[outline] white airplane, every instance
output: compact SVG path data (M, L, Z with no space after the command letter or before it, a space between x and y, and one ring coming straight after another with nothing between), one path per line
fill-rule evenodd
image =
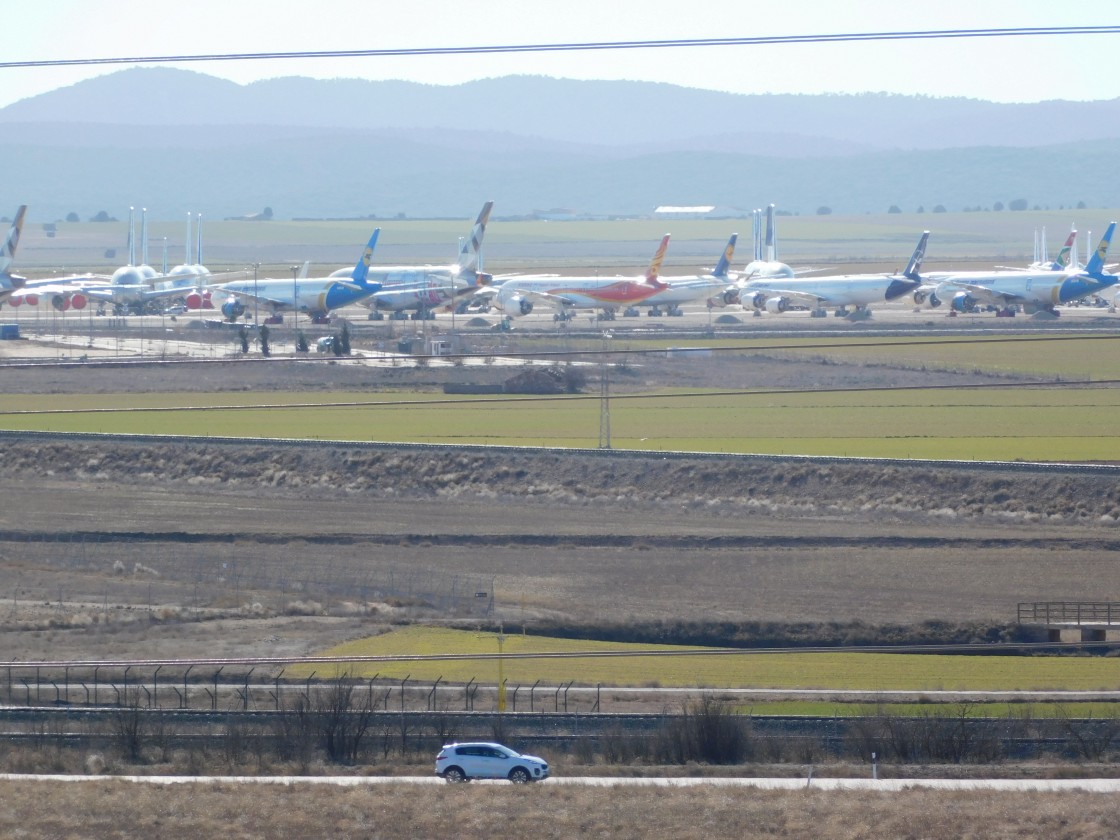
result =
M189 213L186 246L187 262L169 271L158 272L148 265L146 209L141 210L141 263L136 265L134 208L130 208L128 235L128 264L117 269L112 275L92 273L33 280L12 301L13 306L24 304L35 306L42 300L49 300L52 306L59 311L82 310L91 300L103 306L109 304L119 313L132 312L140 314L152 310L159 302L185 295L199 283L211 281L210 272L200 264L190 265L190 224ZM199 217L198 247L201 254L201 213Z
M667 288L627 308L625 315L638 315L637 307L649 307L649 316L656 317L666 312L671 316L682 315L680 305L705 301L711 306L724 306L739 302L738 290L733 286L729 273L738 234L731 235L716 266L711 273L689 277L661 277Z
M320 321L332 310L359 302L381 288L380 283L368 280L370 263L381 229L376 228L356 264L347 277L332 276L320 278L270 278L236 281L207 287L206 291L229 295L220 308L224 317L233 322L246 313L246 300L261 305L274 315L283 311L303 312ZM196 306L203 293L197 292L198 299L193 300ZM189 297L188 306L193 302Z
M752 212L753 260L745 266L743 280L779 278L792 278L797 275L793 268L777 259L777 242L774 218L776 205L771 204L766 208L765 247L763 238L762 217L763 212L760 208Z
M186 231L184 243L184 262L172 268L166 275L169 281L186 278L190 279L190 284L208 283L211 273L202 262L202 213L198 214L196 258L193 263L191 257L192 225L190 212L188 211L186 221Z
M491 276L481 271L481 247L494 201L486 201L478 215L469 235L462 241L457 263L445 266L371 266L368 273L369 280L380 284L381 288L359 303L371 309L370 320L382 320L385 312L391 312L393 318L404 318L407 311L413 311L415 320L424 320L434 316L434 309L451 304L458 297L471 293L490 282Z
M10 299L11 295L22 288L26 282L25 278L11 273L11 268L22 232L27 206L22 204L18 209L4 242L0 247L0 303Z
M552 275L511 276L499 285L485 288L476 293L476 297L501 310L507 320L518 315L529 315L537 304L555 307L554 321L569 321L573 316L573 311L583 309L602 310L604 320L613 320L617 307L637 304L666 289L667 285L658 279L670 237L667 233L663 238L644 276L632 277L576 277Z
M1119 278L1106 272L1105 262L1116 224L1112 221L1084 269L1073 267L1058 271L1047 269L1029 271L1015 270L995 270L988 272L953 272L928 274L927 280L932 286L929 299L948 300L951 314L971 312L978 304L1000 306L1000 314L1013 314L1015 306L1022 306L1027 313L1046 311L1057 315L1056 307L1097 293L1116 284Z
M828 276L815 278L802 278L752 279L739 286L739 299L744 308L752 308L758 313L765 311L775 314L784 312L795 306L810 306L814 318L826 315L826 307L835 307L838 318L851 315L847 307L853 307L863 316L867 315L871 304L892 301L915 291L922 283L920 272L930 232L924 231L904 271L900 274L868 274Z

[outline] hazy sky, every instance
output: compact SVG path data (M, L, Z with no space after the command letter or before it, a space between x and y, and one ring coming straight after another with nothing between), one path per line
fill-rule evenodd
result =
M29 0L5 5L5 46L0 61L122 57L273 51L383 49L603 41L772 36L941 29L1106 25L1120 24L1120 7L1115 0L1082 0L1069 4L1046 0L934 0L921 4L888 0L476 0L318 0L305 4L270 0ZM1120 96L1120 34L782 46L741 46L499 55L204 62L179 66L244 83L263 78L291 75L411 80L442 85L495 76L531 74L570 78L646 80L741 93L889 92L967 97L1012 102L1052 99L1108 100ZM122 67L0 68L0 106Z

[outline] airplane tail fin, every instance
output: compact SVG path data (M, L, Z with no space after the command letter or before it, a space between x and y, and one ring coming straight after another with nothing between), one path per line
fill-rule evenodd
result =
M737 240L737 233L733 233L730 238L719 261L713 271L713 275L717 277L726 277L730 268Z
M2 246L0 246L0 272L7 273L14 259L23 227L27 206L22 204L18 210Z
M196 265L203 265L202 250L202 215L201 211L198 215L196 235Z
M1077 233L1076 229L1072 229L1064 245L1050 265L1051 270L1063 270L1071 265L1072 248L1076 239Z
M914 280L920 280L920 271L924 259L930 231L924 231L903 273L908 278Z
M363 285L366 283L373 253L380 233L381 228L376 228L370 238L350 277L357 283Z
M146 208L141 208L141 264L147 266L148 264L148 234L146 212Z
M774 217L775 205L771 204L767 206L766 217L765 246L765 260L771 262L776 261L777 255L776 240L774 222Z
M647 270L645 277L645 282L649 285L659 288L666 288L667 284L663 283L658 279L667 249L670 238L670 234L666 234L663 238Z
M464 240L459 253L458 264L461 272L477 272L480 268L480 252L488 220L494 203L491 199L484 204L473 226L469 237Z
M1097 277L1103 275L1106 260L1109 248L1117 223L1113 221L1109 225L1096 250L1091 257L1088 262L1085 269L1086 274Z
M755 209L752 214L753 252L753 261L761 261L763 253L762 248L762 213L761 209Z
M134 213L134 207L130 207L129 216L129 223L127 247L128 247L128 265L133 267L136 263L135 244Z

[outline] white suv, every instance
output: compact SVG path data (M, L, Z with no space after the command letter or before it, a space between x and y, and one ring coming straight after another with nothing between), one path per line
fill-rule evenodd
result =
M478 779L505 779L520 784L543 780L549 777L549 765L544 759L535 756L523 755L498 743L486 742L446 744L436 757L435 772L449 783L455 783Z

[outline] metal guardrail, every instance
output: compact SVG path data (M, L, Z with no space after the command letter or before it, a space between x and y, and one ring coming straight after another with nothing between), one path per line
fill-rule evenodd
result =
M1103 626L1120 625L1120 602L1083 602L1050 601L1046 602L1022 602L1018 604L1018 623L1038 625L1084 625Z

